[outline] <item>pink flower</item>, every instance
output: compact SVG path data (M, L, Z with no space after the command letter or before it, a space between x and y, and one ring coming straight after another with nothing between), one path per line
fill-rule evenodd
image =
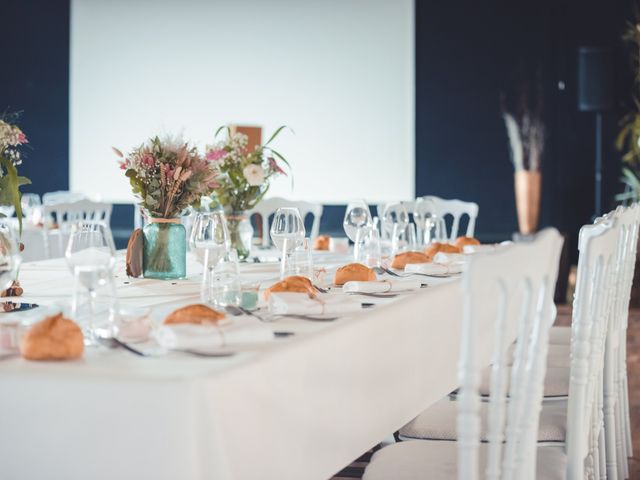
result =
M121 161L120 163L119 161L119 168L123 170L126 170L127 169L127 165L125 161Z
M210 161L217 161L224 157L227 153L224 149L219 149L217 150L209 150L206 154L206 159Z
M142 159L143 166L144 165L148 167L153 167L155 163L155 159L150 155L145 155Z
M270 168L278 173L280 173L286 175L286 172L278 165L276 161L273 157L269 157L268 159L269 165Z
M18 136L18 144L23 144L28 143L28 140L26 136L23 132L20 132Z

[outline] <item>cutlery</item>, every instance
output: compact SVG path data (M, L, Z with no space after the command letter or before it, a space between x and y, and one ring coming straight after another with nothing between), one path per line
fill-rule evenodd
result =
M280 314L278 315L274 315L274 317L285 317L305 320L316 321L333 321L338 319L340 317L336 316L326 317L312 315L294 314Z
M173 351L190 354L196 356L212 358L220 358L229 357L235 355L235 352L211 352L199 350L189 349L173 349Z
M235 307L237 308L243 313L246 315L252 316L260 320L261 321L265 322L270 321L265 318L255 313L254 312L243 307Z
M321 293L325 293L324 294L328 293L328 290L318 286L314 284L313 287Z
M121 341L115 337L102 337L98 336L97 339L101 344L110 348L115 348L119 347L123 348L132 353L139 356L146 357L149 355L139 350L132 347L126 343Z
M287 331L274 331L274 336L277 338L284 338L295 335L295 332Z
M241 309L233 305L228 305L224 307L225 311L233 316L239 316L243 315L243 313Z
M400 294L394 293L380 293L358 292L350 292L350 294L355 295L360 295L372 297L377 298L392 298L397 296Z
M374 267L374 271L379 274L383 274L386 273L392 276L400 278L405 278L416 275L434 278L448 278L455 274L450 273L444 274L429 274L417 272L410 272L402 274L399 274L393 271L383 267Z

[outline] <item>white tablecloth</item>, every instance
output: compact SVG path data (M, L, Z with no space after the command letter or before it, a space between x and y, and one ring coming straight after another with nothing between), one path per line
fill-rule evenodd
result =
M119 480L206 479L325 480L456 387L456 374L462 309L460 282L456 280L391 299L361 298L380 305L327 323L285 319L272 323L273 329L295 331L296 335L254 348L244 348L234 357L206 359L175 353L163 357L141 358L122 350L87 349L83 360L71 362L30 362L17 358L0 360L0 477L6 480L66 479ZM162 302L198 299L198 276L178 282L126 279L120 270L117 280L120 298L125 305L152 305ZM26 297L46 304L68 297L72 279L61 259L24 265L21 275ZM258 264L243 267L245 277L277 277L277 267ZM478 328L479 334L490 336L486 329ZM487 364L489 351L482 353ZM198 268L190 263L190 273Z

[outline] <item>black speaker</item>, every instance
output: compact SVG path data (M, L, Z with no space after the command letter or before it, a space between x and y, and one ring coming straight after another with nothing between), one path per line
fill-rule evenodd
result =
M601 47L580 47L578 53L578 109L581 111L590 111L599 112L610 110L613 106L613 68L612 53L610 49Z

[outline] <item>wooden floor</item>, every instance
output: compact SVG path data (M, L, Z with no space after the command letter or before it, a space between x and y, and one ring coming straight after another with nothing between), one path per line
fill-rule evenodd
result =
M640 309L631 309L629 317L628 344L627 352L628 366L629 396L633 437L633 442L635 457L629 460L630 472L630 479L640 479ZM369 452L331 479L332 480L344 480L360 478L370 456ZM569 307L559 305L556 325L570 325L571 317L571 311Z

